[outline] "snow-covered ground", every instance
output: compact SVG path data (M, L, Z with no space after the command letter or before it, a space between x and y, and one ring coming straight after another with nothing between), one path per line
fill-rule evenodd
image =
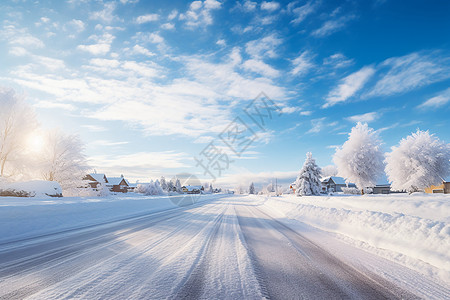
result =
M260 299L265 296L276 298L294 298L300 296L322 298L346 297L355 298L409 298L446 299L450 298L449 261L450 238L449 221L450 197L443 195L412 194L348 196L343 195L299 197L288 195L278 197L230 195L220 194L200 196L198 204L180 207L176 205L179 199L159 196L145 196L131 194L92 198L0 198L0 298L64 299L79 298L99 299L152 298L211 298Z
M112 195L106 197L66 197L62 198L42 197L25 198L19 197L0 197L0 243L42 235L109 222L159 211L177 208L177 203L185 196L145 196L133 193ZM198 200L205 201L217 198L218 194L202 195Z
M337 237L351 244L402 264L428 275L450 283L450 195L415 193L411 195L405 194L377 195L344 195L297 197L293 195L286 195L279 197L266 197L260 200L263 207L271 212L278 211L279 217L299 221L328 232L335 233Z

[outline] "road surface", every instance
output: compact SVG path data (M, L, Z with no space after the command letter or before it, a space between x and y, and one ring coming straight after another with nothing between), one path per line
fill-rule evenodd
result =
M449 290L408 269L346 245L340 252L352 253L367 260L367 266L352 263L307 237L311 232L301 232L273 217L256 203L245 197L225 196L212 201L198 203L194 205L64 232L18 241L0 244L0 299L160 299L344 299L417 299L421 297L441 299L450 299ZM383 266L384 274L377 274L370 265ZM414 289L408 289L408 285L414 285ZM387 275L389 269L395 270Z

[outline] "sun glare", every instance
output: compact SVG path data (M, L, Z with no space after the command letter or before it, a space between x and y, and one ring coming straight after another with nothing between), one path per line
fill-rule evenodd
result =
M30 134L26 142L27 148L32 152L33 152L37 153L42 151L44 147L44 140L43 136L39 134L33 133L34 134Z

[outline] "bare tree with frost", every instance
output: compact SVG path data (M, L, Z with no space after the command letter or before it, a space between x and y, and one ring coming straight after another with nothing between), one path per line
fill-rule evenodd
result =
M24 166L20 165L26 160L23 154L27 135L35 129L37 125L37 123L33 109L28 105L11 89L0 87L0 177L12 177L20 174L19 170Z
M84 146L79 136L77 135L68 135L56 130L46 133L44 140L44 147L40 154L38 168L39 168L42 179L50 181L57 181L61 186L65 195L76 195L77 189L85 184L85 183L82 179L86 172L87 168L87 163L84 153L83 155Z

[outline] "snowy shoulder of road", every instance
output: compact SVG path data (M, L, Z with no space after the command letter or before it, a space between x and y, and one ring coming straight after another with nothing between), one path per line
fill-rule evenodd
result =
M42 235L57 233L62 231L85 227L161 211L177 208L177 203L185 196L146 196L134 193L112 195L105 197L66 197L62 198L46 197L0 197L0 243L19 240ZM217 198L218 194L209 194L198 197L198 201L205 201Z
M297 197L293 195L285 195L278 197L262 197L258 196L261 206L272 214L277 213L278 217L286 222L297 221L333 234L340 239L355 246L406 266L428 276L450 284L450 195L416 193L411 195L405 194L377 195L351 195L315 196Z

